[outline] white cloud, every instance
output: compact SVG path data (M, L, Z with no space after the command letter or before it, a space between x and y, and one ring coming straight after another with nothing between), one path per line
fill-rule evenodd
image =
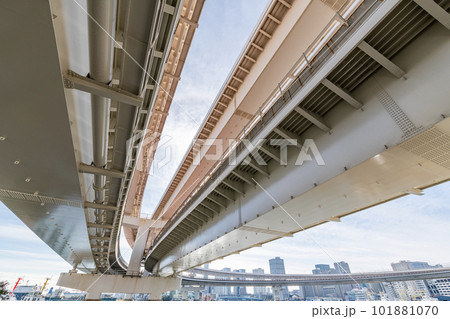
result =
M0 225L0 239L4 240L8 240L15 241L13 240L28 241L35 242L36 240L40 240L38 236L32 232L27 229L22 227L22 226L14 224L7 223L5 224Z

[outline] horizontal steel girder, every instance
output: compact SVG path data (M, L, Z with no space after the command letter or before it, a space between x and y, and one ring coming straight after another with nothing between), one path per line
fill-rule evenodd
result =
M84 207L86 208L90 208L104 210L113 211L117 211L118 209L118 207L110 205L96 204L98 203L88 202L87 201L84 203Z
M64 76L64 84L66 88L79 90L84 91L89 93L107 98L120 102L135 106L140 106L144 100L140 97L123 90L115 88L89 78L80 75L70 70L67 75Z
M79 172L82 173L92 174L97 175L101 175L109 177L124 179L126 175L126 173L116 170L110 170L93 166L82 163L82 164L79 165Z
M366 42L362 41L359 45L358 47L365 53L382 66L386 69L392 74L398 78L401 78L407 73L404 71L399 67L387 58L374 48Z
M450 30L450 14L434 1L432 0L414 0L414 2L415 2L432 16L444 26L448 29Z

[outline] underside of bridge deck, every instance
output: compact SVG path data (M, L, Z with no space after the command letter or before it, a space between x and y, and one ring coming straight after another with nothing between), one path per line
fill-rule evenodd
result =
M162 275L176 273L213 260L331 221L339 221L344 216L407 194L420 194L422 189L450 179L449 155L447 148L450 142L450 120L445 119L450 113L448 103L449 93L442 85L450 75L448 60L450 37L446 25L436 21L436 14L418 1L396 1L380 2L367 0L363 3L318 52L314 59L306 60L305 68L264 115L257 117L246 133L247 143L243 140L235 149L235 159L223 157L192 192L153 243L146 261L146 269ZM448 19L449 1L439 1L439 13ZM298 145L285 148L274 142L274 139L288 139L290 144Z

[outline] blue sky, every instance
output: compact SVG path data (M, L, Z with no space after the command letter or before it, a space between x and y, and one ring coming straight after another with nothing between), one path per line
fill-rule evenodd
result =
M450 192L450 184L446 183L427 190L424 196L411 195L344 218L341 223L328 223L295 235L294 238L285 238L212 263L211 268L220 269L224 267L251 269L261 267L268 271L268 259L278 256L284 259L287 273L310 273L315 264L346 260L354 272L363 271L390 270L390 263L399 260L418 260L446 264L450 263L448 244L450 240L450 204L447 199ZM265 7L268 1L254 0L228 0L226 6L220 1L206 1L197 32L195 36L165 128L163 141L169 142L157 151L156 162L164 156L167 146L171 151L172 160L165 166L155 170L155 174L150 177L145 194L142 213L151 215L198 128ZM55 284L59 273L68 271L71 267L48 247L0 202L0 280L5 279L12 282L22 275L32 283L42 283L46 277L53 277L51 284ZM129 255L130 250L122 239L121 244L124 255Z

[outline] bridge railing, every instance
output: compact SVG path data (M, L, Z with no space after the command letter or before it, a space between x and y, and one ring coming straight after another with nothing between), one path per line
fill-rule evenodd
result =
M166 232L183 214L189 207L189 203L196 201L202 194L230 165L230 156L234 151L236 159L246 148L242 140L253 141L265 126L270 123L281 110L291 101L293 96L305 85L319 68L341 47L351 35L373 11L381 1L377 0L347 0L302 55L278 86L269 96L260 108L258 113L253 116L240 132L232 145L227 148L221 158L208 172L203 180L199 182L191 193L184 201L151 243L151 249L161 240Z

